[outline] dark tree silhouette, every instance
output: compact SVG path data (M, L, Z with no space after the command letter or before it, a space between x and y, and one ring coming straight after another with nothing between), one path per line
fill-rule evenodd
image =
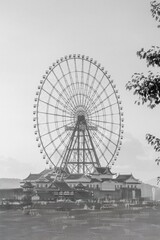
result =
M131 80L126 85L126 89L128 90L132 90L134 95L138 95L138 99L134 102L139 105L142 104L147 104L148 107L152 109L158 105L160 104L160 76L158 72L156 75L153 72L149 71L147 76L146 76L142 73L134 73ZM147 67L151 66L154 67L160 67L160 47L156 46L153 46L148 50L147 51L142 48L141 50L137 52L137 56L141 59L147 60L146 61ZM149 4L151 4L151 9L152 17L157 21L160 23L160 3L157 3L157 1L153 1ZM146 138L149 144L153 145L155 151L160 152L160 139L150 134L146 134ZM159 157L155 160L159 166L160 163L160 157ZM160 25L157 26L160 27Z
M157 21L160 23L160 3L159 3L156 1L151 1L150 5L151 3L151 9L152 17ZM156 26L159 27L160 27L160 25Z

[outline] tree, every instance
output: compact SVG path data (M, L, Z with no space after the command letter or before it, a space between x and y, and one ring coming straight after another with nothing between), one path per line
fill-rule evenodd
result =
M160 24L160 3L157 3L157 1L152 1L151 4L151 9L152 17L156 19L155 20L159 22ZM159 27L160 27L160 25L156 26Z
M160 77L159 73L155 74L151 71L149 71L147 76L146 76L142 73L134 73L131 80L126 85L126 89L128 90L132 90L134 95L138 95L138 99L134 102L139 105L142 104L147 104L148 107L152 109L160 104ZM152 46L149 50L145 51L143 47L140 51L137 51L137 56L141 59L145 59L146 61L147 67L151 66L154 67L160 67L160 48L157 46ZM152 17L157 21L160 23L160 3L157 3L157 1L153 1L149 4L151 4L151 9ZM150 134L146 134L146 138L149 144L153 145L155 151L160 152L160 139ZM159 166L160 163L160 157L159 157L155 160ZM160 25L157 26L160 27Z

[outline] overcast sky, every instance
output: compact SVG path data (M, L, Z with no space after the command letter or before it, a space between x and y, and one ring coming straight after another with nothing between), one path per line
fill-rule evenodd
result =
M155 21L151 16L150 7L150 1L144 0L28 0L0 0L0 7L0 110L0 177L12 177L25 178L30 172L37 173L45 168L45 162L39 152L35 138L33 126L33 108L35 93L43 74L54 61L65 55L76 53L87 55L98 61L107 70L114 80L122 100L125 122L125 131L122 149L112 172L121 173L132 173L137 178L144 180L156 177L160 174L160 168L156 165L154 160L156 155L152 147L147 144L145 140L145 134L149 132L160 137L160 111L159 106L151 111L145 106L138 106L134 104L135 98L132 93L125 90L125 85L131 78L133 72L148 72L145 61L137 59L136 52L143 47L147 49L154 45L160 45L160 32ZM155 68L154 71L160 70Z

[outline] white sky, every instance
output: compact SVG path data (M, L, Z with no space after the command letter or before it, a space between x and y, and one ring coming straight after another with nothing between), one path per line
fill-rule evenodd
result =
M33 125L33 107L35 94L40 80L42 76L51 64L57 59L71 53L78 53L87 55L101 63L113 78L119 90L123 105L125 121L125 129L124 142L118 159L113 170L118 173L133 173L133 175L141 180L150 179L156 177L160 174L160 170L154 161L156 154L152 148L145 142L145 134L149 132L160 137L160 112L159 106L155 109L151 110L144 106L140 106L134 105L135 98L132 93L125 90L125 85L131 78L133 72L145 72L149 70L143 60L139 60L136 55L136 51L143 47L147 49L154 45L159 45L160 31L150 13L150 1L144 0L29 0L0 0L0 116L0 177L12 177L25 178L30 172L35 173L45 168L45 162L40 154L35 139Z

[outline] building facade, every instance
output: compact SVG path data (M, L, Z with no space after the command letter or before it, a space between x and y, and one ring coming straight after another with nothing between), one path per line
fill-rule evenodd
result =
M69 174L62 178L62 174L57 174L53 169L49 169L45 170L38 174L30 174L27 178L23 180L22 185L25 192L26 190L26 184L31 184L30 188L33 187L32 192L32 198L48 201L55 201L59 199L69 199L73 201L77 199L94 200L102 201L101 200L107 201L112 200L116 201L123 200L132 201L137 200L141 198L141 193L140 184L139 180L135 179L132 174L124 175L121 174L116 177L111 171L110 168L97 167L93 173L89 175L79 174Z

